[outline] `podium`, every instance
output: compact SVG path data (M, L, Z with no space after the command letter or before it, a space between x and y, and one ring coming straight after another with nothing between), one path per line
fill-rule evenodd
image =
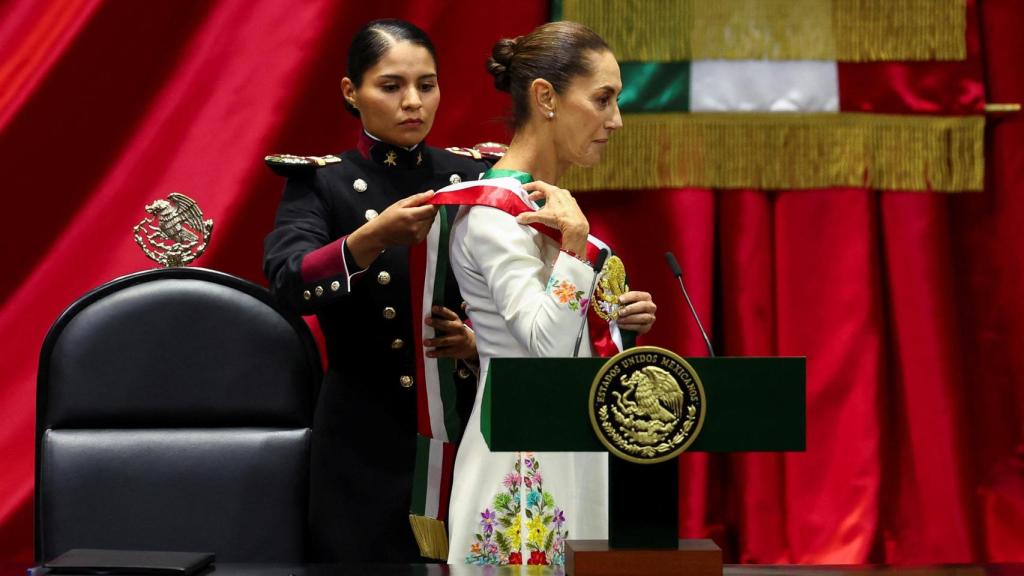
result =
M721 550L709 540L678 540L678 464L675 458L655 464L638 464L609 455L608 541L569 540L566 544L566 572L572 576L610 576L620 574L684 574L695 576L722 575ZM595 432L587 409L594 377L610 359L600 358L492 358L482 401L481 430L491 451L572 452L607 452ZM721 357L685 359L697 374L704 388L705 421L687 451L718 452L766 452L805 450L806 414L805 393L806 363L803 357ZM517 421L518 398L545 396L563 417L539 421L526 428Z

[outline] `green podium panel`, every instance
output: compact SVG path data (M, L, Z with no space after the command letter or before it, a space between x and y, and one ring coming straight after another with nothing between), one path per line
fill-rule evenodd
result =
M571 576L605 576L638 573L672 576L721 575L721 551L711 542L678 541L678 463L675 458L658 463L635 463L610 455L608 465L608 502L609 540L599 542L567 541L565 560ZM482 401L481 430L491 451L568 452L601 452L606 450L594 431L589 415L590 395L593 380L609 360L602 358L492 358ZM702 427L688 450L710 452L803 451L806 443L805 358L716 357L686 359L703 388L705 414ZM551 415L535 416L530 426L524 426L519 411L524 399L543 398L552 409Z
M594 434L587 409L592 380L607 360L602 358L496 358L491 361L482 404L481 429L491 451L607 451ZM805 447L806 414L805 391L806 360L802 357L718 357L714 358L687 358L704 387L707 413L702 430L688 451L719 452L802 451ZM524 398L541 398L560 409L557 417L538 418L528 426L523 426L518 411Z

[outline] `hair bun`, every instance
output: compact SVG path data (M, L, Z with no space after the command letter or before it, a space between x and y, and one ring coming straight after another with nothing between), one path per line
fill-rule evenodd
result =
M498 41L492 49L492 54L487 63L488 72L494 77L494 83L496 88L502 91L509 92L511 85L511 76L510 71L512 59L515 54L519 38L511 39L506 38Z

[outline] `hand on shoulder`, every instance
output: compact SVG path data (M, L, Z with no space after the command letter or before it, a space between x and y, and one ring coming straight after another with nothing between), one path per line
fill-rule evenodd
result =
M531 200L545 200L544 206L540 210L520 214L516 219L519 224L527 225L535 223L539 223L559 231L562 235L562 248L577 254L585 254L587 239L589 232L589 223L570 192L542 181L535 181L524 185L523 189L527 191Z

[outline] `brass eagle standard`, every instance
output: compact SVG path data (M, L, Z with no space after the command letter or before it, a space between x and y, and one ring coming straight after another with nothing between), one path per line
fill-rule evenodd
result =
M159 199L145 206L145 211L151 215L138 223L133 230L136 242L148 257L164 267L183 267L203 254L212 234L213 220L204 220L202 212L196 202L183 194L172 192L167 199Z

